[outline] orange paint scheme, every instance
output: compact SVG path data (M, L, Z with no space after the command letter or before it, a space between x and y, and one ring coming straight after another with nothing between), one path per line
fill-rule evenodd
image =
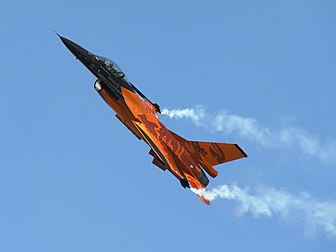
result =
M158 105L153 103L147 98L131 83L127 80L125 75L116 63L109 59L94 54L70 40L57 34L66 47L70 50L72 54L84 64L87 69L98 78L94 85L95 89L116 113L116 117L139 139L145 141L151 148L149 153L153 158L153 164L164 170L168 170L178 179L184 188L189 187L197 189L203 189L208 185L209 181L205 172L212 177L216 177L218 173L213 166L247 156L244 152L237 144L215 143L207 142L189 141L169 130L160 122L157 114L160 110ZM197 195L204 203L209 204L210 202L202 196Z
M151 150L150 154L154 157L153 163L164 170L168 169L176 178L181 179L185 178L190 184L190 186L196 189L201 189L207 187L208 181L202 169L203 169L212 177L217 176L218 172L212 166L247 156L236 144L213 143L188 141L166 128L159 120L156 108L148 101L143 99L137 94L125 88L121 87L122 94L125 104L111 96L107 91L103 89L99 91L101 95L116 113L117 118L139 139L143 140L150 146ZM204 203L209 204L210 202L202 196L197 195Z

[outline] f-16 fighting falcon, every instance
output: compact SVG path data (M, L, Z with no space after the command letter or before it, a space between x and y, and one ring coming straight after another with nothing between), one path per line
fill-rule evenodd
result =
M213 178L217 176L218 172L213 166L234 160L242 158L247 156L243 150L236 144L221 143L194 141L189 141L166 128L160 121L158 115L160 108L158 104L153 103L128 80L122 70L112 60L94 54L68 39L57 34L65 45L72 53L97 79L94 83L94 88L105 101L115 112L117 117L138 139L146 142L150 148L149 154L153 157L152 163L164 171L167 170L175 176L180 182L183 188L188 188L203 189L208 185L209 181L206 173ZM198 196L204 203L209 204L210 202L199 194Z

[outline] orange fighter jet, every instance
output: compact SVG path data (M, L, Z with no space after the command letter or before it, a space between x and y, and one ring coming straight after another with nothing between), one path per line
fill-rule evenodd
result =
M180 182L183 188L188 188L203 189L208 185L209 181L205 172L213 178L217 176L218 172L213 166L248 156L244 152L237 144L218 143L195 141L189 141L176 134L165 127L160 121L158 115L160 108L156 103L153 103L138 90L132 83L128 81L121 69L112 61L104 57L99 56L92 53L68 39L57 34L65 45L97 78L94 84L94 88L112 109L116 112L116 116L138 139L146 142L150 148L149 154L153 157L152 163L164 171L168 169ZM204 203L209 204L209 201L199 194L198 196Z

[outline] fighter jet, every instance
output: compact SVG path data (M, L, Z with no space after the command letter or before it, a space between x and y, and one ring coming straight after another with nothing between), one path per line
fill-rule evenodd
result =
M217 177L218 172L213 166L241 158L247 157L244 151L236 144L208 142L192 141L187 140L166 128L159 119L158 114L161 113L159 105L151 101L130 82L126 77L124 73L115 62L107 58L100 56L94 54L68 39L57 34L64 44L71 52L97 79L94 83L94 88L110 107L115 111L115 115L139 140L143 140L150 148L149 154L153 157L152 163L164 171L168 170L171 173L179 180L182 187L187 188L202 189L207 187L209 180L206 173L213 178ZM211 203L201 195L197 195L205 204Z

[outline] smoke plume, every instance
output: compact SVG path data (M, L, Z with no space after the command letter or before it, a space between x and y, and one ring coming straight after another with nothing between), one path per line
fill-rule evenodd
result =
M336 202L332 200L322 201L312 197L309 193L303 192L295 195L288 192L284 189L279 189L262 187L252 190L248 188L242 188L234 184L232 185L224 185L209 191L192 189L193 192L206 198L211 201L218 198L237 201L238 205L235 215L240 216L249 213L255 218L268 217L277 217L287 223L302 223L305 227L305 236L311 236L318 232L324 233L329 238L336 239ZM320 141L319 138L309 133L305 130L299 127L287 125L277 130L262 126L256 119L232 114L226 111L218 113L214 115L207 112L205 108L197 105L195 108L179 109L163 109L162 114L178 119L185 118L192 121L197 126L209 129L210 131L221 132L225 134L234 134L245 139L268 148L280 148L295 147L299 149L303 154L317 158L323 162L329 164L336 164L336 141L332 139L324 142Z
M204 107L196 106L195 108L179 109L174 109L170 110L166 109L162 109L162 114L169 116L169 118L185 118L191 120L196 125L200 127L204 127L213 131L221 132L225 134L235 134L245 139L268 148L272 148L295 147L299 148L302 153L317 158L323 162L329 164L336 164L336 141L332 139L328 141L321 142L318 137L314 136L303 129L299 127L287 125L279 130L273 130L267 127L261 126L256 119L232 114L225 111L214 115L207 113Z
M307 192L303 192L297 195L293 195L283 189L268 188L262 187L252 191L247 188L241 188L234 184L232 185L224 185L209 191L192 189L193 192L206 198L211 201L217 198L236 201L239 204L236 210L236 215L240 217L249 212L254 218L267 217L278 217L287 223L302 223L305 227L305 236L310 237L316 233L321 232L331 239L336 239L336 202L331 200L327 201L320 201L310 196Z

